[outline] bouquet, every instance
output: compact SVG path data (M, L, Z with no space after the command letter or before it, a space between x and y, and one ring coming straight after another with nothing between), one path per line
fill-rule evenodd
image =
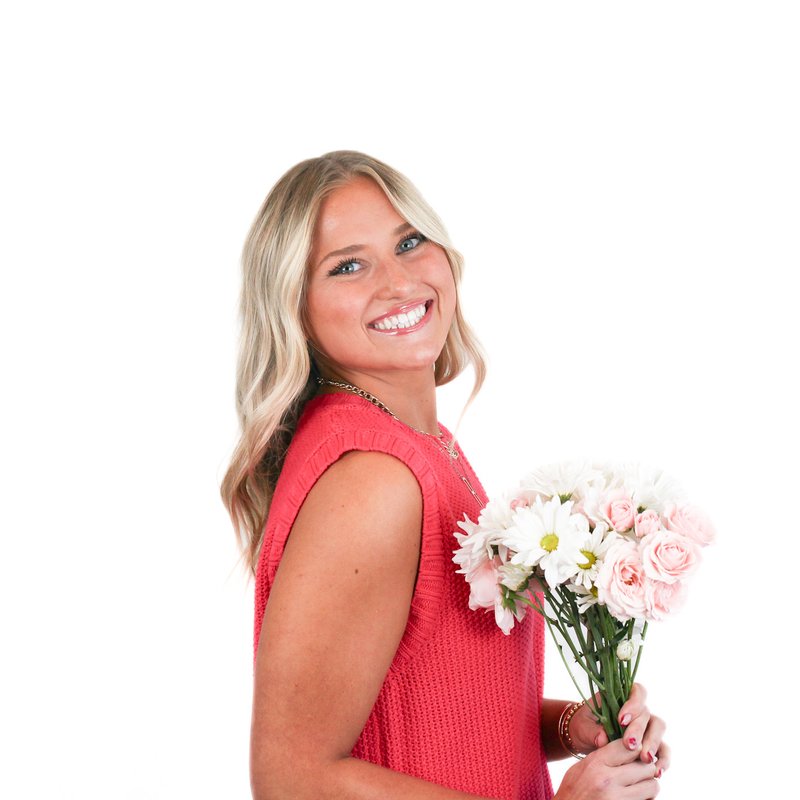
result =
M701 549L714 540L714 527L702 511L686 503L678 486L660 471L638 465L599 465L565 463L538 469L522 481L518 488L486 504L475 523L467 517L457 525L465 532L455 534L459 544L453 559L470 585L469 608L494 609L496 623L507 636L530 607L543 616L576 687L611 740L623 736L617 717L635 679L649 621L661 621L678 608L685 597L687 579L699 565ZM585 673L589 691L586 697L569 665L564 648Z

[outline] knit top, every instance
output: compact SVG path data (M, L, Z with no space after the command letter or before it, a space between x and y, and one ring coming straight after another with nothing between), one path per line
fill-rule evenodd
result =
M506 636L496 625L493 614L468 609L469 587L452 560L457 543L454 535L465 513L475 520L480 508L447 454L434 437L420 434L357 395L336 393L318 396L309 401L299 422L273 496L257 569L255 600L255 645L256 651L265 608L291 527L307 494L324 471L347 451L377 451L395 456L411 470L420 487L423 501L420 563L406 628L373 708L352 751L353 756L457 790L502 800L551 800L553 793L540 735L544 653L543 620L533 611ZM458 466L484 504L486 494L459 447Z

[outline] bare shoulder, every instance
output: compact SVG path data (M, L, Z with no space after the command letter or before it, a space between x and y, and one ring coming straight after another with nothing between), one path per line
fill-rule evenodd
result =
M422 512L422 497L419 485L411 470L401 460L381 452L349 451L327 469L312 488L302 506L292 530L290 541L308 535L317 538L316 532L323 530L329 543L335 546L340 538L352 545L368 543L371 549L393 548L404 542L418 547Z
M414 496L421 498L419 486L410 468L399 459L387 453L371 451L349 451L343 455L323 473L315 488L326 490L333 488L337 491L347 495L357 491L368 492L383 502L406 502Z
M379 452L353 451L345 454L325 471L306 496L292 527L271 592L267 615L279 604L292 603L296 592L306 592L308 586L323 583L330 591L324 613L335 614L334 605L352 608L357 600L370 598L377 608L388 595L393 596L391 613L396 613L400 599L405 607L400 613L404 625L413 592L420 555L422 511L422 493L411 470L395 457Z

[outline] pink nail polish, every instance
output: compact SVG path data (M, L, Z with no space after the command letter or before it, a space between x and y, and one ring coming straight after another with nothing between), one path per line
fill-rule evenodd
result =
M663 769L659 768L656 773L655 777L658 779L662 777L663 771Z
M628 713L621 718L620 723L623 727L628 725L629 723L630 725L631 719L632 719L631 714Z
M636 748L637 744L637 740L633 737L631 737L627 739L628 748L632 750Z
M653 763L655 759L653 753L649 751L646 754L646 761L650 763Z

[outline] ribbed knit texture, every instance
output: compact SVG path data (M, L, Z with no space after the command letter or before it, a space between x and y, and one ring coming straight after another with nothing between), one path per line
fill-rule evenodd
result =
M270 509L256 577L255 649L267 601L291 527L305 498L320 475L344 453L353 450L382 452L395 456L410 468L422 489L423 509L420 565L407 626L374 706L351 755L448 787L488 797L509 800L551 800L553 793L540 740L540 717L544 661L543 620L532 611L505 637L489 612L468 610L469 587L451 559L457 542L453 534L465 512L476 520L479 506L434 438L414 431L356 395L336 393L313 398L307 405L288 452ZM462 453L459 462L482 501L487 500L478 480Z

